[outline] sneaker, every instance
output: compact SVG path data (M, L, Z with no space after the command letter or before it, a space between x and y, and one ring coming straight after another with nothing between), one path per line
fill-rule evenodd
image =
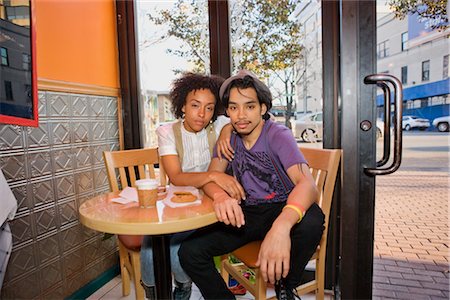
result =
M280 280L275 283L275 287L276 297L278 300L291 300L300 299L300 298L295 291L286 287L285 284L284 280Z
M192 282L182 283L175 281L175 288L173 292L173 299L176 300L189 300L191 295L192 289Z
M240 284L239 283L236 285L228 288L234 295L242 296L246 294L247 292L246 288Z

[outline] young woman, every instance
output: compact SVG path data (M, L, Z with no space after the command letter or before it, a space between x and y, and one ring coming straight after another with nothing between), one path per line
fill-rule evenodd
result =
M215 182L236 199L243 199L245 194L242 187L235 178L221 172L206 172L212 157L212 149L223 128L223 136L217 144L218 150L228 159L232 159L232 150L229 143L232 128L227 118L217 115L221 110L219 98L219 89L224 79L214 76L205 76L188 72L174 82L170 94L173 112L178 121L161 126L157 129L159 152L161 159L161 163L171 183L178 186L193 186L199 188L210 182ZM182 240L190 234L190 232L175 234L171 237L171 265L175 281L175 288L173 294L174 299L189 299L191 294L191 281L180 265L177 253ZM146 235L141 248L141 264L142 284L146 292L146 297L154 300L154 284L153 263L150 237Z

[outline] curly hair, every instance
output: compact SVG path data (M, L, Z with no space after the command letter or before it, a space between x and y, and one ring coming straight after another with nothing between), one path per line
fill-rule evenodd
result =
M186 99L188 94L193 91L204 89L209 89L216 99L214 113L211 121L215 121L218 115L224 112L224 110L220 100L219 94L219 90L221 85L224 81L222 77L215 75L207 76L188 72L183 74L182 76L174 81L169 95L171 99L172 103L172 110L174 114L177 119L182 118L184 114L182 111L182 107L186 104Z

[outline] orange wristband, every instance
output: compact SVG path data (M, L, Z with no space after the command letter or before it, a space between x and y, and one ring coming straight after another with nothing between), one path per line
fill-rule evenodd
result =
M283 207L283 210L287 208L290 208L297 212L299 216L299 220L296 222L298 223L302 220L303 216L303 212L296 206L291 204L288 204Z
M303 215L304 216L306 212L306 211L303 206L298 203L294 202L295 203L289 203L287 204L292 205L296 207L301 210L301 211Z

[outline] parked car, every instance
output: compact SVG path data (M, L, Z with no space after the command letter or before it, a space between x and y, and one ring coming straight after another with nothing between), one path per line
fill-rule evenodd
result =
M295 126L293 126L294 131L294 135L297 139L301 139L306 142L314 142L322 140L323 130L323 116L322 112L317 112L305 115L304 115L295 121ZM376 124L376 135L377 139L383 136L384 127L384 123L381 119L377 119Z
M449 132L449 130L450 116L444 116L436 118L435 118L432 123L432 125L438 129L438 131L443 132Z
M426 130L429 126L430 128L430 121L427 119L416 116L410 115L406 115L408 116L403 116L402 121L402 129L408 131L415 128L419 128L421 130Z

